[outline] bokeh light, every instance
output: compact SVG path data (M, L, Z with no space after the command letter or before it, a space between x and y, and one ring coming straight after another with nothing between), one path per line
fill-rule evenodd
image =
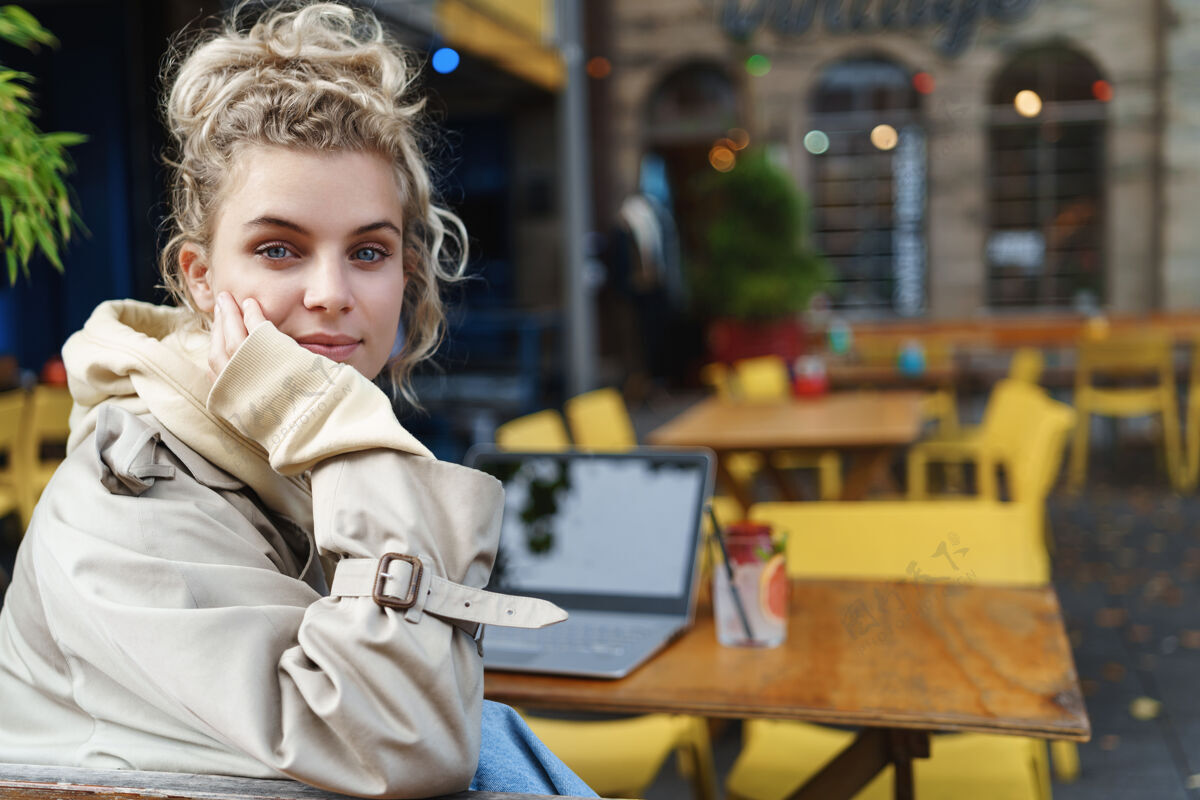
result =
M432 66L435 71L441 74L447 74L453 72L460 64L460 56L457 51L449 47L443 47L438 49L433 53L432 60Z
M762 77L769 73L771 66L770 59L766 56L761 54L753 54L746 59L745 68L750 75L757 77Z
M828 135L822 131L818 130L811 130L803 137L803 144L806 150L815 155L820 155L829 150L830 142Z
M1035 92L1031 90L1022 90L1015 95L1014 102L1014 106L1020 115L1029 118L1037 116L1042 111L1042 101L1039 95Z
M870 134L870 139L873 145L880 150L889 151L895 148L898 142L898 133L894 127L888 124L879 124L873 128Z
M748 146L750 138L748 132L741 128L733 128L728 131L727 136L733 144L733 150L741 150Z
M1098 100L1106 103L1112 100L1113 96L1113 90L1111 85L1107 80L1099 79L1092 84L1092 92L1094 97Z
M717 143L709 152L709 163L715 169L720 172L728 172L733 169L736 163L736 157L733 151L727 147Z
M935 82L933 77L930 73L923 71L915 73L912 79L912 83L915 90L919 93L925 95L931 94L934 90Z
M611 62L606 58L602 56L597 56L588 60L586 67L586 71L589 77L596 79L602 79L608 77L612 69Z

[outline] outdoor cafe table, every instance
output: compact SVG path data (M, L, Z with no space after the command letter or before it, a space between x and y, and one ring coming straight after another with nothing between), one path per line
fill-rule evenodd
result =
M862 729L853 743L818 772L790 798L850 798L890 763L895 766L896 797L913 797L912 758L928 757L930 731L965 731L1079 741L1089 740L1091 731L1057 597L1052 587L1013 587L939 582L792 581L787 643L775 649L728 648L717 644L710 607L703 603L695 626L628 677L615 681L486 671L485 697L528 708L627 713L677 713L726 718L772 718L852 726Z
M702 401L672 420L650 432L647 440L654 445L708 447L718 454L718 474L725 488L746 508L754 502L749 490L731 477L726 462L729 453L755 451L764 454L764 465L787 499L793 499L789 486L771 466L771 454L781 451L836 449L851 455L849 471L843 484L843 500L863 499L876 475L885 470L893 449L913 443L921 435L923 393L918 391L855 391L839 392L791 401L730 403L712 397Z

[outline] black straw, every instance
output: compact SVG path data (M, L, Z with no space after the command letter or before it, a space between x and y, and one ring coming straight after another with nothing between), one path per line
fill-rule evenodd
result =
M725 543L721 528L712 505L708 503L707 508L713 527L713 532L720 549L725 566L729 586L736 610L743 626L748 640L753 641L754 637L739 590L735 582L732 566Z

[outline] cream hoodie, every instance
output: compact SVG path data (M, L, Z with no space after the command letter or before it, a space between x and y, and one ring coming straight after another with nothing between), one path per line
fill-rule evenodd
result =
M294 778L323 788L362 796L416 797L462 790L471 780L479 748L482 665L474 635L480 623L542 626L566 617L550 604L483 592L497 544L502 489L489 475L438 461L396 421L387 397L355 370L309 353L266 322L252 332L211 388L206 369L207 333L183 323L183 311L121 300L101 305L63 350L75 406L68 457L45 490L24 540L0 619L0 761ZM341 561L329 597L317 553ZM390 552L407 558L385 561L382 580L375 576L380 557Z

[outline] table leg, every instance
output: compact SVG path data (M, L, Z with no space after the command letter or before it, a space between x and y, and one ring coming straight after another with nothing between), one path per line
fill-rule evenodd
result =
M766 451L763 455L763 469L774 484L781 500L790 502L802 499L794 491L783 473L773 462L774 452Z
M865 499L874 481L880 473L888 468L892 451L890 447L878 447L859 450L852 455L849 469L844 482L841 499L858 501Z
M750 488L739 483L728 469L726 461L730 453L718 453L716 469L718 485L722 487L732 495L742 507L744 511L749 509L753 502L753 498Z
M895 777L894 788L896 800L911 800L913 796L912 758L929 758L929 736L928 732L872 728L861 731L854 741L787 799L790 800L850 800L889 764L894 765Z

